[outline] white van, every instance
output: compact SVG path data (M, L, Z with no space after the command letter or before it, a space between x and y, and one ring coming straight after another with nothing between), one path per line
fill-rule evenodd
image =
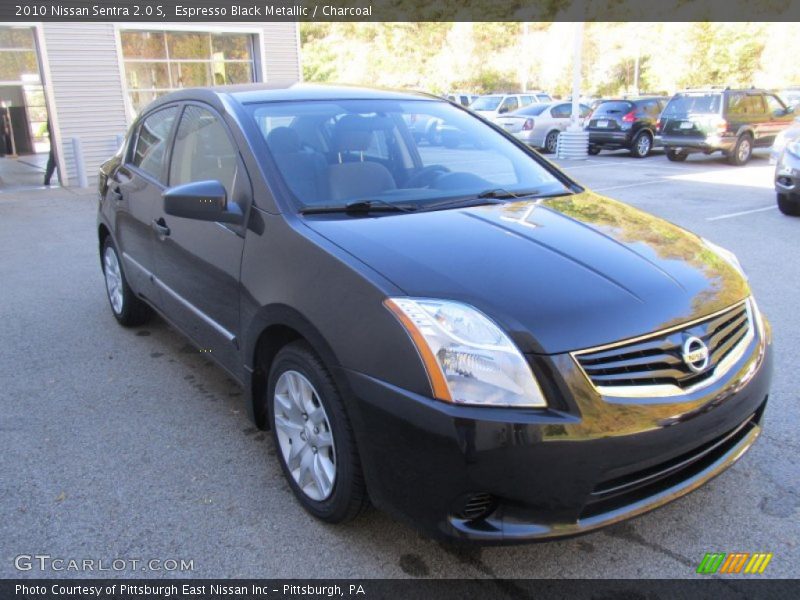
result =
M543 92L529 92L522 94L493 94L481 96L474 100L469 106L471 110L489 120L493 120L503 114L514 111L531 104L538 103L552 102L552 98L547 94Z

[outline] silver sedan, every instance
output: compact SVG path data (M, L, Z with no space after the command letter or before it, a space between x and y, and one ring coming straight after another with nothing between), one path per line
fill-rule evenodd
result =
M569 126L572 105L568 102L555 102L551 103L530 105L514 112L503 115L497 118L495 122L507 131L529 145L542 149L548 153L555 153L558 135ZM580 107L579 122L582 127L585 118L591 113L591 108L581 103Z

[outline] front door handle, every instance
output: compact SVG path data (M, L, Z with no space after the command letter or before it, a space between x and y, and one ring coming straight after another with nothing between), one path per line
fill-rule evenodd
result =
M113 201L119 202L123 200L123 196L120 190L120 188L115 186L116 187L109 187L108 194Z
M165 220L162 217L156 220L153 220L152 225L155 230L160 236L164 237L170 235L170 228L166 224Z

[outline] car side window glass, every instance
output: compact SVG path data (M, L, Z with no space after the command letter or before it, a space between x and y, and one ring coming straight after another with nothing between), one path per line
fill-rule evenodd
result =
M571 107L566 104L561 104L556 106L552 109L551 114L554 118L566 118L570 116L571 111Z
M765 98L767 105L767 109L769 113L773 116L782 116L785 112L785 108L778 98L772 95L766 95Z
M170 107L157 111L145 117L138 128L131 158L131 164L163 183L164 163L168 138L178 111L178 107Z
M516 97L509 97L504 100L502 107L505 112L509 112L517 110L520 106Z
M188 105L184 111L176 134L169 175L169 186L174 186L192 182L208 180L218 180L225 188L230 199L233 195L238 167L238 154L219 118L212 112L196 105Z

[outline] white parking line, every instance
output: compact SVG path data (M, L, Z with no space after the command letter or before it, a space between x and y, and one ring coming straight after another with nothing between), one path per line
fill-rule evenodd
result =
M737 217L753 213L777 209L777 204L772 206L764 207L756 209L749 210L726 214L714 217L707 218L706 221L714 221Z
M645 161L612 161L586 161L594 164L586 164L565 166L559 165L561 169L566 171L578 169L585 169L603 167L633 167L640 168L661 169L674 170L686 172L692 172L693 170L691 165L683 167L677 167L668 165L649 163Z
M661 183L668 180L668 178L659 178L652 180L630 184L614 186L610 187L602 188L592 188L593 191L598 192L603 192L612 190L621 189L640 186L653 184L657 183Z

